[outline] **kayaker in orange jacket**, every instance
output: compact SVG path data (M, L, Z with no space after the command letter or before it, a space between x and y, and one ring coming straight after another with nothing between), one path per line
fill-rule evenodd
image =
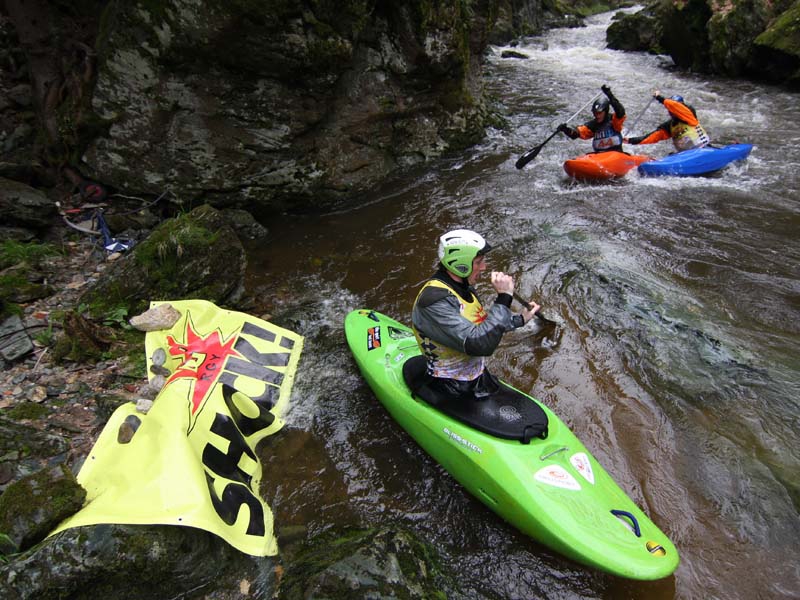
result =
M685 103L682 96L674 95L669 98L662 97L661 92L657 90L652 93L654 98L664 105L671 118L649 133L637 137L625 138L624 142L634 145L643 144L651 144L666 140L672 139L674 146L678 152L691 149L703 147L710 143L710 139L704 128L700 124L695 110L692 106Z
M564 122L557 129L572 139L593 139L593 152L622 151L623 138L622 134L623 124L626 116L624 107L616 98L607 85L602 85L601 90L606 96L595 101L592 107L594 119L573 129ZM613 108L613 115L609 111L609 107Z

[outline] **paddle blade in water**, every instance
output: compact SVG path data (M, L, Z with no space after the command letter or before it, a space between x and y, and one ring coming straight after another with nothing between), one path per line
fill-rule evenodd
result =
M521 169L531 161L538 155L542 148L543 144L528 151L519 157L515 164L517 169Z

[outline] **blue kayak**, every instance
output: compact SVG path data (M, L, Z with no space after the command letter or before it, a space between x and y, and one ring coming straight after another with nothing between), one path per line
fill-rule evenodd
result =
M708 174L719 170L734 162L746 159L753 148L753 144L733 144L718 148L708 146L676 153L657 160L646 162L638 166L639 175L652 177L663 176L695 176Z

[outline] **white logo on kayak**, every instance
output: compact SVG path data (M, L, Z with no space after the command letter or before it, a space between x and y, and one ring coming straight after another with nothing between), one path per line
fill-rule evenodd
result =
M596 483L595 482L593 471L588 456L584 453L576 453L569 458L572 465L586 480L592 484Z
M515 421L521 419L521 415L514 406L501 406L498 411L500 416L507 421Z
M579 482L562 467L558 465L550 465L539 470L534 476L537 481L557 487L577 491L581 489Z
M454 432L445 427L443 430L446 435L451 439L456 442L462 445L479 454L482 454L482 449L473 443Z

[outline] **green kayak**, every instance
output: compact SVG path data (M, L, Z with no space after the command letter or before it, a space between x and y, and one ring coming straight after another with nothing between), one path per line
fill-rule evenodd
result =
M392 416L421 446L471 493L508 522L536 540L578 562L623 577L640 580L654 580L666 577L674 572L679 562L678 552L666 535L650 520L620 488L566 425L544 405L505 384L517 399L547 418L546 438L526 435L530 428L522 426L520 438L497 423L518 421L528 408L512 402L470 402L479 408L467 412L466 419L474 422L470 425L413 395L403 379L404 367L423 361L411 328L373 310L355 310L345 318L346 339L361 373L378 398Z

